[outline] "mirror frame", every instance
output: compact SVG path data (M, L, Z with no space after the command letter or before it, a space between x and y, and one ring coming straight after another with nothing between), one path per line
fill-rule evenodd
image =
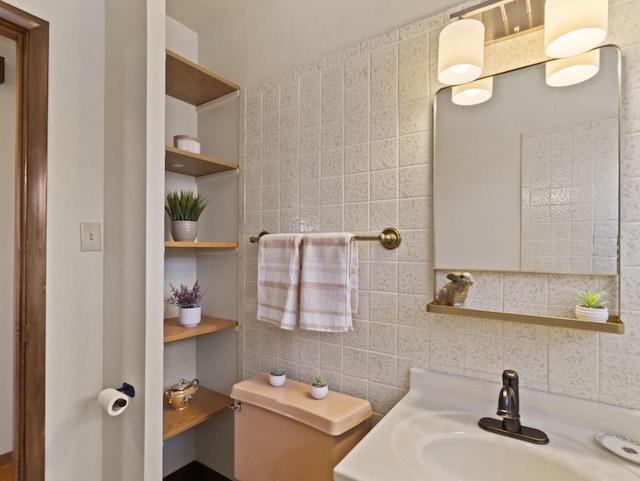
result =
M617 270L616 274L584 274L600 277L614 277L617 281L617 308L618 314L612 314L607 322L595 322L579 320L573 318L555 317L547 315L530 315L511 312L497 311L438 305L436 301L438 290L436 279L439 272L446 272L446 269L435 269L435 241L432 247L432 257L434 263L432 269L433 301L427 304L427 312L477 318L555 327L578 329L600 332L619 334L624 334L625 328L623 321L619 317L621 308L620 299L621 280L620 269L620 228L621 196L619 191L618 200L618 247ZM604 44L596 48L614 47L618 52L619 59L617 64L618 82L618 165L620 163L622 120L622 50L619 45L611 44ZM446 86L439 89L434 95L432 118L434 133L432 141L433 155L433 167L435 170L435 156L437 103L435 99L442 89L450 89L452 86ZM553 59L542 61L491 74L494 76L543 64ZM522 271L523 273L544 275L574 275L570 273L530 272ZM480 269L481 272L492 272L505 274L521 272ZM621 170L619 165L618 172L618 189L620 189L620 182ZM435 199L432 195L432 208L435 219ZM433 183L437 182L434 174Z
M46 223L48 100L49 23L0 0L0 34L15 40L17 44L16 86L18 91L16 121L16 161L15 274L15 305L14 314L15 336L15 355L14 394L15 400L13 458L14 479L20 481L43 481L45 477L45 369L46 311Z

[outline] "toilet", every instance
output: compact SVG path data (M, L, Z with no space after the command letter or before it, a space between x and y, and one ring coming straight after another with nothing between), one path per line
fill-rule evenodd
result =
M368 429L368 420L372 413L370 403L361 399L331 391L325 399L317 400L311 397L310 385L288 379L282 387L274 387L269 384L268 373L262 373L234 385L230 396L235 400L234 427L235 436L234 475L237 481L333 481L333 467L364 437Z

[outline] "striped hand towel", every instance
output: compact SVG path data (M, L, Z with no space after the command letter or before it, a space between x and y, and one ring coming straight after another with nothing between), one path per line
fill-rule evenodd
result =
M330 332L345 332L353 329L352 320L352 313L357 312L358 298L357 246L352 234L346 233L305 234L302 243L302 263L300 291L300 329Z
M262 236L259 242L258 263L258 320L292 331L296 327L299 311L300 259L300 247L303 236L302 234L274 234Z

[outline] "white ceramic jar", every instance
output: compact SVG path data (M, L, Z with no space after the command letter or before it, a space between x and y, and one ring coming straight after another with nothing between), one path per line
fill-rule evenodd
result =
M187 135L177 135L173 137L174 143L174 147L186 151L194 153L200 154L201 146L201 142L198 138Z

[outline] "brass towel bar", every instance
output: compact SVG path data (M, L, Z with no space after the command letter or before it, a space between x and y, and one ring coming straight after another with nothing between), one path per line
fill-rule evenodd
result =
M362 241L374 241L378 240L385 249L394 249L400 246L402 240L400 232L394 228L386 228L379 235L373 236L367 236L357 235L353 237L355 240ZM266 231L262 231L259 235L250 237L250 242L255 243L259 242L260 237L270 233Z

